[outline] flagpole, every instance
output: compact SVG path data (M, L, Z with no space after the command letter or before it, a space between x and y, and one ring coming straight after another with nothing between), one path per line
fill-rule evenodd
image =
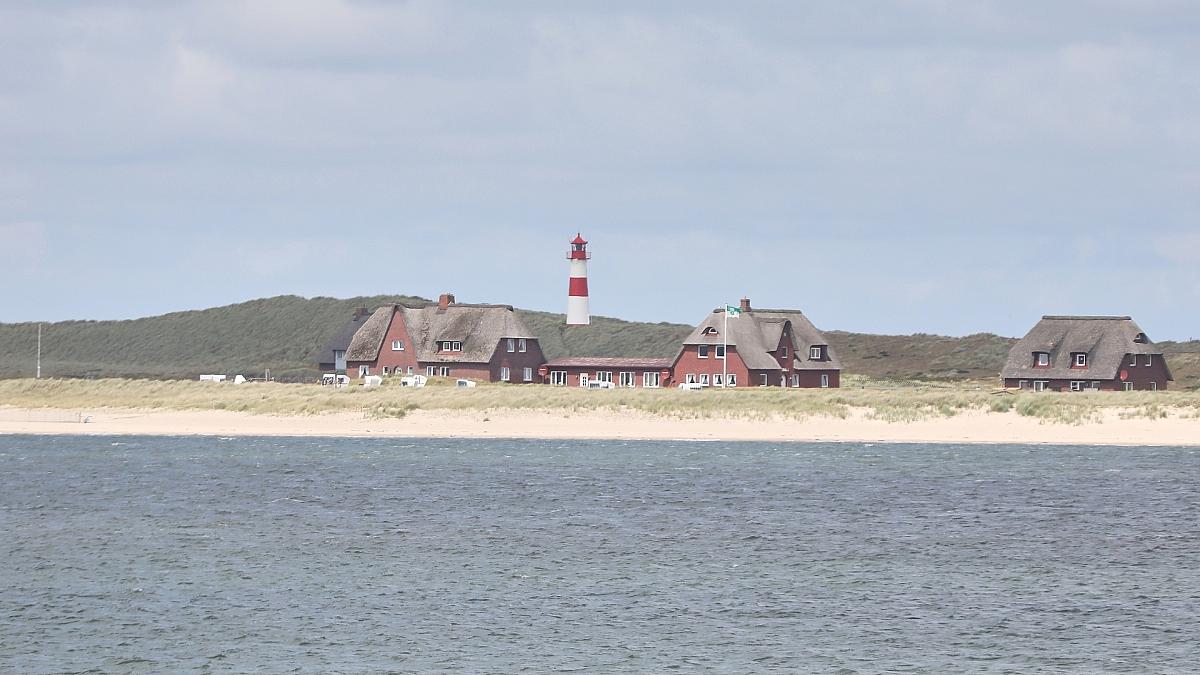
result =
M723 367L722 388L728 387L728 378L727 368L728 358L728 352L727 348L728 344L728 329L729 307L727 303L724 313L724 329L722 333L723 339L722 363Z
M40 379L41 371L41 360L42 338L42 324L39 322L38 327L37 354L36 365L36 374L35 379Z

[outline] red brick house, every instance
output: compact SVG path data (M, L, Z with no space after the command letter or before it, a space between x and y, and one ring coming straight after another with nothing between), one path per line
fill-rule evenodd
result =
M491 382L533 383L539 381L538 369L545 361L537 338L515 314L511 305L457 304L452 294L442 294L438 303L415 308L398 305L387 305L376 310L354 335L346 354L347 372L350 376L413 374L461 378Z
M1173 379L1163 354L1129 316L1044 316L1027 335L1015 344L1001 373L1005 388L1030 389L1037 391L1071 391L1164 390Z
M840 387L840 361L826 339L800 310L753 310L749 298L742 298L740 316L726 320L724 308L715 309L685 340L671 368L675 383L694 383L702 386L725 387L772 386L791 387ZM729 335L722 335L727 326Z
M656 388L672 386L671 368L672 360L668 358L619 358L597 357L568 357L552 360L543 366L540 381L556 386L587 387L589 383L600 382L612 383L616 388Z

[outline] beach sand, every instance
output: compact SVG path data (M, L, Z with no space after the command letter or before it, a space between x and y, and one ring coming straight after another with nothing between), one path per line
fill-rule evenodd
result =
M790 441L989 443L1121 445L1200 445L1200 419L1175 417L1161 419L1123 418L1115 411L1104 411L1102 421L1076 425L1043 422L1013 413L970 412L955 416L908 422L886 422L855 414L847 418L813 417L804 420L690 419L667 418L635 413L490 411L451 412L417 410L400 419L366 419L359 413L336 413L303 416L259 415L221 411L125 410L65 411L0 408L0 434L143 435L493 438ZM61 421L78 415L91 419L87 422Z

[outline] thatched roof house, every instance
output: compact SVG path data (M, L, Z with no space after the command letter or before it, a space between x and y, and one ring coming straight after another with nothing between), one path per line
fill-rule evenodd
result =
M1001 374L1005 387L1061 391L1104 390L1164 390L1173 379L1162 352L1130 316L1074 316L1046 315L1012 349Z

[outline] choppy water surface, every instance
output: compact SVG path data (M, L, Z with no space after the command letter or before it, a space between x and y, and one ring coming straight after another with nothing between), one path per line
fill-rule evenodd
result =
M481 441L0 437L0 670L7 672L216 670L252 671L661 672L667 670L753 672L1186 672L1200 664L1200 485L1200 464L1193 449L1164 448Z

